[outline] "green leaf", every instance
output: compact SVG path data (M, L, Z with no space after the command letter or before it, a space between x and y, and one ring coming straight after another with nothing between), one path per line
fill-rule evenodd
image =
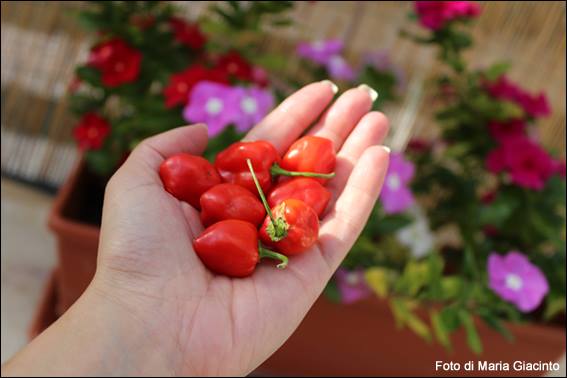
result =
M393 214L382 217L376 225L374 231L378 235L384 235L393 233L412 223L413 219L409 215L403 214Z
M335 280L331 279L327 284L324 289L323 293L331 302L336 303L340 303L341 301L341 295Z
M441 345L447 349L452 349L450 338L450 332L448 328L445 324L442 318L437 311L431 309L430 314L431 322L434 333L437 340Z
M514 337L510 331L505 327L497 316L491 311L486 309L478 308L478 313L486 324L504 336L510 342L514 341Z
M455 331L461 324L461 322L458 313L458 308L453 306L449 306L451 307L446 307L441 310L439 314L440 318L448 332Z
M565 298L564 296L562 297L554 298L547 301L544 314L544 318L547 322L552 319L557 315L565 311L566 307Z
M118 162L117 154L112 154L108 151L104 150L99 150L95 151L89 151L85 154L85 158L89 165L93 170L94 172L103 176L107 175L112 173L116 166Z
M400 328L406 326L419 336L429 342L431 341L431 333L426 323L421 320L418 316L414 314L411 310L415 305L413 302L398 298L393 298L390 302L393 313L398 327Z
M83 81L95 87L101 87L101 78L100 71L93 67L85 66L79 66L76 70L76 75Z
M368 285L374 292L377 296L381 298L385 298L388 293L388 273L386 269L381 267L376 267L365 270L365 278Z
M461 309L458 314L461 322L466 332L467 342L472 351L477 354L481 354L483 349L482 344L472 317L467 310Z
M509 62L499 62L501 63L496 63L492 65L484 72L484 76L490 81L494 81L496 80L510 69L511 65Z
M442 299L447 300L454 299L460 294L462 286L462 279L458 276L447 276L440 279L442 294Z

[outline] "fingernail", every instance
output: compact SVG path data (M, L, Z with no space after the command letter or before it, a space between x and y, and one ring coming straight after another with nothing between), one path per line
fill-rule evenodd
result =
M391 153L391 149L387 146L383 145L382 147L386 152L386 153L390 154Z
M373 103L378 97L378 92L366 84L362 84L357 87L366 91L367 91Z
M325 80L321 81L321 82L326 84L330 86L333 93L334 94L336 94L338 91L338 86L336 84L329 80Z

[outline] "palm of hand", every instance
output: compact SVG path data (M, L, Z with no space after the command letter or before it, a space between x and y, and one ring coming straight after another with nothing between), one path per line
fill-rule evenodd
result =
M321 224L320 240L311 250L292 258L287 270L276 270L274 261L263 261L250 278L232 279L211 274L202 264L192 249L192 240L203 230L197 211L166 193L157 174L157 168L164 158L176 152L183 151L200 154L206 145L206 130L199 126L180 128L150 139L137 148L125 164L112 179L107 189L103 220L99 265L95 282L127 310L168 353L167 359L183 374L242 374L250 372L278 348L299 324L362 229L382 184L387 164L387 154L381 147L371 147L383 141L387 128L385 117L378 113L368 113L371 103L367 92L361 88L346 92L328 111L311 132L334 139L336 147L343 146L338 154L337 175L329 185L334 200ZM282 152L314 120L332 99L332 93L327 83L314 83L294 94L252 131L246 138L270 140ZM280 125L278 129L266 127L275 124Z

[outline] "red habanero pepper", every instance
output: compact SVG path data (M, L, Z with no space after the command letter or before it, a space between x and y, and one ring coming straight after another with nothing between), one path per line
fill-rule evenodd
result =
M279 163L280 158L276 149L271 143L264 141L257 141L253 142L238 142L231 145L217 155L214 165L221 177L224 181L242 186L256 194L256 188L249 170L248 169L246 160L250 159L255 170L258 179L263 190L267 191L271 185L270 167L275 163Z
M222 183L215 186L203 193L200 199L201 211L200 215L202 223L206 227L223 220L234 219L238 219L249 222L257 226L264 220L265 212L263 205L253 193L241 186L228 183Z
M296 255L304 252L314 245L318 238L319 224L317 213L309 206L302 201L294 199L287 199L272 209L273 216L277 219L282 219L286 226L286 236L278 240L274 240L270 228L271 220L268 215L265 220L259 231L260 240L268 246L275 248L281 253L288 256Z
M214 224L203 231L201 235L193 241L193 246L196 253L207 268L215 273L232 277L245 277L252 274L260 258L267 257L280 260L282 262L276 266L281 269L286 268L288 259L285 256L266 249L262 247L258 240L256 227L251 223L240 220L224 220Z
M280 165L281 160L275 147L270 143L266 141L255 141L253 142L238 142L231 145L217 155L215 162L215 166L221 177L224 181L242 186L255 193L256 191L255 185L250 172L247 167L247 158L251 161L262 190L268 191L272 184L272 176L278 175L329 178L333 177L335 173L302 172L296 171L292 172L281 168Z
M286 199L297 199L302 201L314 209L320 217L326 208L331 197L331 193L316 180L311 178L296 177L291 180L280 183L272 189L267 199L271 208L275 207Z
M159 167L159 174L165 189L171 194L179 200L187 202L194 207L199 209L199 200L202 194L209 189L214 186L221 183L221 179L213 165L204 158L186 153L178 153L166 159Z
M304 171L324 174L328 174L334 171L336 163L336 155L332 140L325 138L314 136L304 136L292 144L282 159L281 166L284 170L293 171ZM317 181L322 183L325 181L317 177Z
M287 199L271 210L261 188L258 182L250 160L247 161L250 171L257 187L258 192L268 215L260 229L259 234L260 240L270 246L276 247L278 251L285 255L295 255L303 252L310 248L317 241L319 228L319 222L317 214L314 210L303 201L294 199Z

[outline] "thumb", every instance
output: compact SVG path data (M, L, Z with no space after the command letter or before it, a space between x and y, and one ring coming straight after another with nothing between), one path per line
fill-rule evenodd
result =
M131 187L150 183L162 185L158 173L159 167L164 160L173 155L178 153L185 152L195 155L201 155L207 146L208 138L208 130L206 124L196 124L181 127L153 136L142 141L132 152L126 161L113 176L107 186L107 190L111 188L116 187L127 190Z

